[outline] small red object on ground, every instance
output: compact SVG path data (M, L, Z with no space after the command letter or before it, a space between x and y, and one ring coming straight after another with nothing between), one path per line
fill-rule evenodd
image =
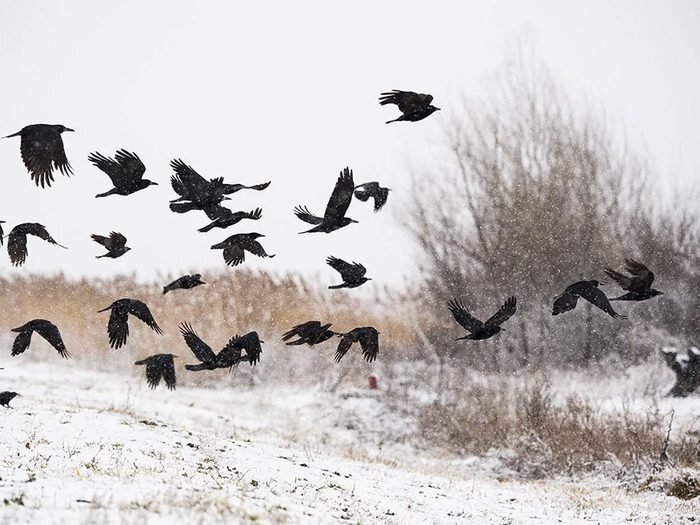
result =
M372 389L376 389L378 388L378 384L377 377L373 375L372 375L370 376L369 377L369 388Z

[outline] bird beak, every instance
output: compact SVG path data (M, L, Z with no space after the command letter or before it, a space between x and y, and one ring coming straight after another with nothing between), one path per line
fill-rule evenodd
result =
M659 295L665 295L665 293L661 291L659 291Z
M64 131L73 132L75 132L75 130L70 128L65 128Z
M441 108L437 107L436 106L435 110L441 110Z
M157 182L151 181L151 185L159 185Z
M208 284L206 282L202 281L199 282L202 284Z
M111 306L109 306L106 308L98 311L97 313L106 312L104 311L110 310Z

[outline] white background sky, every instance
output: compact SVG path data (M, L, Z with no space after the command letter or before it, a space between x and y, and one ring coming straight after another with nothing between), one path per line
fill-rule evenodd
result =
M5 253L0 258L0 272L34 272L105 276L134 271L147 280L164 274L225 268L220 252L208 248L233 233L258 231L267 235L262 244L276 259L250 259L244 264L276 271L301 270L332 284L338 277L323 261L328 254L365 263L377 283L398 284L412 271L411 242L401 228L401 202L411 190L409 169L437 163L442 127L462 96L481 91L484 81L521 36L533 40L540 55L571 89L602 105L652 157L661 188L693 185L700 177L700 1L602 1L398 2L163 2L41 2L0 2L0 135L5 136L33 123L61 123L78 131L64 136L67 155L76 173L70 180L59 174L50 190L35 187L20 160L18 138L0 140L0 216L10 228L19 222L42 222L67 251L30 238L28 263L12 271ZM228 203L233 210L263 207L263 219L204 234L195 231L209 221L202 213L172 214L169 160L178 156L208 178L224 176L228 182L254 183L273 180L265 192L240 192ZM361 222L329 235L296 235L308 226L291 215L294 205L304 204L321 215L339 172L347 164L354 170L356 183L377 180L394 190L383 213L373 214L371 205L353 201L348 215ZM147 166L146 177L161 184L128 197L93 198L110 187L110 180L86 160L91 150L111 155L121 147L138 153ZM377 105L378 94L394 88L432 93L442 111L420 123L383 124L399 111ZM103 250L88 237L91 233L124 232L133 250L118 260L94 259Z

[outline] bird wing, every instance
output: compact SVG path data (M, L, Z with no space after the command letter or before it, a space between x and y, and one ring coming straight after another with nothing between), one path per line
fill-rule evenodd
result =
M573 294L565 292L555 298L553 306L552 315L557 315L567 311L571 310L576 307L578 299L578 295Z
M2 225L5 221L0 221L0 248L3 244L4 240L4 233Z
M109 250L117 250L121 249L125 247L127 241L126 237L122 234L117 232L111 232L109 239L109 245L105 247Z
M242 348L239 342L239 336L233 336L216 357L216 363L219 368L229 368L240 363Z
M340 174L338 178L335 186L327 205L324 215L323 221L335 222L343 218L351 202L354 190L353 171L346 167Z
M25 233L28 234L33 235L52 244L56 245L61 246L48 232L44 226L38 223L25 223L24 228Z
M16 231L18 227L15 227L10 233L8 237L7 249L10 260L13 266L21 266L26 260L28 254L27 245L27 239L26 234L20 231Z
M506 321L515 314L516 310L516 304L517 300L514 296L510 296L505 302L497 312L490 318L485 322L485 325L492 326L499 326Z
M213 221L225 219L229 218L233 216L233 212L229 209L219 204L205 207L203 211L204 211L208 218Z
M163 364L161 360L157 358L162 356L152 356L146 360L146 375L149 388L154 389L158 386L163 375Z
M377 212L385 205L388 199L389 189L387 188L380 187L377 182L369 182L371 183L366 183L356 186L354 193L354 196L358 199L364 202L368 201L369 198L373 198L374 202L374 211Z
M119 308L112 308L111 311L107 329L108 333L110 346L117 349L125 344L129 335L128 316L127 312Z
M174 359L172 355L161 355L159 359L160 363L161 375L163 378L168 389L174 390L176 386L176 376L175 372Z
M315 331L320 329L321 325L320 321L308 321L308 322L297 325L288 331L284 333L282 337L282 341L287 341L292 338L296 336L303 337L307 336Z
M379 99L380 105L393 104L397 105L399 109L402 113L407 113L428 105L432 102L433 98L430 94L419 94L414 92L397 90L393 90L389 92L382 93Z
M261 343L257 332L253 331L236 338L236 342L241 348L245 349L251 365L254 365L260 362L260 356L262 352Z
M142 178L146 170L145 166L139 157L134 153L121 149L116 152L115 159L122 168L124 176L134 181Z
M614 270L610 268L605 268L604 271L606 275L615 281L625 290L629 290L632 282L632 278L628 276Z
M200 362L212 363L216 361L216 355L213 351L194 331L189 323L183 322L180 326L180 331L186 343Z
M363 356L366 361L371 363L376 360L379 349L378 333L377 330L371 327L366 327L359 330L359 341L363 352Z
M52 172L54 166L65 175L69 175L73 173L65 154L63 143L60 133L53 131L49 132L42 128L37 128L22 134L20 149L23 161L36 185L41 187L50 186L54 180Z
M655 278L654 273L648 269L645 265L634 260L634 259L629 258L625 260L627 271L634 276L631 280L632 291L639 291L649 289Z
M244 237L241 243L242 248L259 257L266 258L270 257L274 257L274 255L267 254L261 244L257 240L246 237Z
M237 245L231 245L224 248L223 253L223 257L226 264L230 266L235 266L240 264L245 261L245 251L241 246Z
M129 184L130 180L121 164L113 159L105 156L98 152L93 152L88 156L88 160L99 169L108 175L114 187L119 188Z
M44 338L53 348L57 350L60 356L64 358L69 358L70 355L66 348L61 336L60 332L57 326L50 322L43 320L44 321L35 322L32 327L34 331Z
M298 206L294 208L294 213L298 218L307 223L314 225L323 224L323 218L314 215L309 211L307 207Z
M255 190L256 191L261 191L265 189L270 185L271 181L255 185L248 186L241 184L222 184L221 189L222 193L228 195L239 191L243 189Z
M128 312L136 317L157 333L162 335L163 331L158 325L146 304L141 301L135 300L131 300L128 304Z
M109 250L109 246L108 245L110 241L109 242L109 237L101 236L103 235L92 234L91 236L92 240L101 245Z
M326 259L327 264L339 272L344 282L348 282L363 277L366 273L366 269L362 264L356 263L350 263L335 257L331 256Z
M626 318L626 316L618 314L613 308L604 292L596 286L591 286L581 291L580 296L598 308L602 310L612 317L615 318Z
M347 334L343 334L339 343L334 357L334 361L338 364L351 347L354 341L351 335L349 335L353 332Z
M483 328L483 323L472 315L470 313L460 302L453 298L448 304L448 308L452 314L457 323L461 325L466 330L470 332L475 332Z
M171 184L176 193L190 200L201 199L208 191L211 183L180 159L173 159L170 164L176 175L171 178Z
M27 350L31 342L32 330L30 329L25 329L18 334L13 343L11 353L12 357L20 354Z

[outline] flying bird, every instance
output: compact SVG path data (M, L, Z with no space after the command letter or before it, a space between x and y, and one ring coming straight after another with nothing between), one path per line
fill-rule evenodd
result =
M201 280L201 274L197 274L189 275L189 274L180 277L164 287L163 290L163 295L171 291L178 289L191 289L197 286L202 285L207 283Z
M389 193L391 190L388 188L381 187L378 182L370 182L368 183L364 183L356 186L354 192L354 196L362 202L367 202L371 197L374 202L374 211L377 212L385 205L388 199Z
M323 325L318 321L310 321L294 326L292 329L284 333L282 337L282 341L286 342L286 345L300 345L307 344L312 347L316 344L324 342L338 334L328 329L333 325L330 323ZM293 337L299 337L292 342Z
M128 317L129 313L143 322L161 336L163 332L156 322L148 307L144 302L133 299L124 298L116 301L106 308L98 311L98 313L111 310L110 316L107 329L111 348L119 348L125 344L129 334Z
M448 307L454 318L462 327L470 333L466 336L455 339L458 340L482 340L487 339L495 335L504 330L501 325L516 313L516 297L510 296L497 312L485 322L483 322L476 318L457 300L453 299L448 303Z
M112 195L118 195L127 196L144 189L152 185L157 185L159 183L143 178L146 168L140 158L134 153L121 149L116 152L114 159L106 157L100 153L94 152L88 156L88 160L103 172L108 175L111 180L114 187L106 192L96 195L96 198Z
M580 281L567 286L564 292L555 298L552 315L557 315L575 308L579 297L583 298L612 317L615 318L625 319L627 317L617 313L613 308L604 292L598 288L600 283L596 280Z
M43 188L46 186L50 187L52 182L54 182L53 171L58 170L67 177L74 173L67 159L61 135L65 131L71 132L75 131L62 125L34 124L25 127L18 132L3 138L21 136L20 148L22 159L35 184Z
M365 278L366 269L363 265L355 262L350 263L335 257L331 256L327 258L326 263L340 273L343 283L336 285L329 286L329 289L348 288L354 288L360 286L372 278Z
M381 105L393 104L397 105L402 114L399 118L385 122L388 123L400 121L419 121L427 117L440 109L432 105L433 97L428 94L420 94L413 92L394 90L394 91L382 93L379 99Z
M207 180L180 159L173 159L170 164L175 173L171 178L171 186L180 197L170 201L170 210L177 213L185 213L192 210L203 210L217 206L223 200L228 199L221 190L223 178Z
M11 355L16 356L22 353L29 348L31 341L32 334L35 332L45 339L59 354L62 358L69 358L70 355L66 348L59 331L56 325L45 319L35 319L17 328L10 330L13 332L18 333L12 347Z
M20 395L19 393L8 391L3 391L5 392L0 392L0 405L1 405L6 408L13 408L9 406L10 401L11 401L16 397Z
M166 385L169 390L174 390L176 387L176 379L174 361L175 355L171 354L156 354L135 362L135 365L146 365L146 376L149 388L154 389L159 385L161 379L164 379Z
M664 295L661 291L651 288L655 275L645 265L627 257L625 260L625 267L630 276L625 275L609 268L605 268L605 273L619 284L627 293L619 297L609 299L612 301L618 300L629 301L641 301L649 299L659 295Z
M95 258L102 258L106 257L111 258L117 258L128 252L131 248L126 246L127 239L123 234L116 232L111 232L109 237L94 234L90 236L94 241L103 246L108 250L105 254L97 256Z
M314 216L306 207L297 206L294 211L295 215L304 222L315 225L315 227L307 231L299 233L307 233L320 232L329 233L339 229L357 221L345 216L352 199L354 190L355 189L352 170L346 167L340 174L328 203L323 217Z
M44 226L38 223L23 223L14 227L8 235L8 245L7 247L10 260L13 266L20 266L24 264L28 255L27 244L27 235L32 235L65 249L66 247L56 242L48 232Z
M375 362L379 349L379 333L374 327L358 327L346 333L337 335L341 338L337 348L334 359L337 364L348 351L354 343L359 342L361 347L364 359L370 363Z
M256 332L252 332L242 337L237 335L231 338L221 351L217 354L200 338L188 323L181 323L180 331L186 343L200 363L195 365L185 365L186 369L191 371L212 370L220 368L231 368L242 361L249 361L252 367L260 360L261 344ZM246 354L242 355L244 349Z
M214 216L211 223L206 226L199 229L198 232L207 232L215 228L220 228L224 229L236 224L244 219L259 220L262 216L262 211L259 207L249 212L239 211L233 212L227 208L220 206L216 206L213 210L205 210L210 217Z
M258 233L248 233L246 234L234 234L223 241L219 243L212 245L210 249L223 249L223 258L227 265L231 266L235 266L245 261L245 252L247 251L261 258L271 258L276 256L267 254L262 246L256 239L265 236Z

